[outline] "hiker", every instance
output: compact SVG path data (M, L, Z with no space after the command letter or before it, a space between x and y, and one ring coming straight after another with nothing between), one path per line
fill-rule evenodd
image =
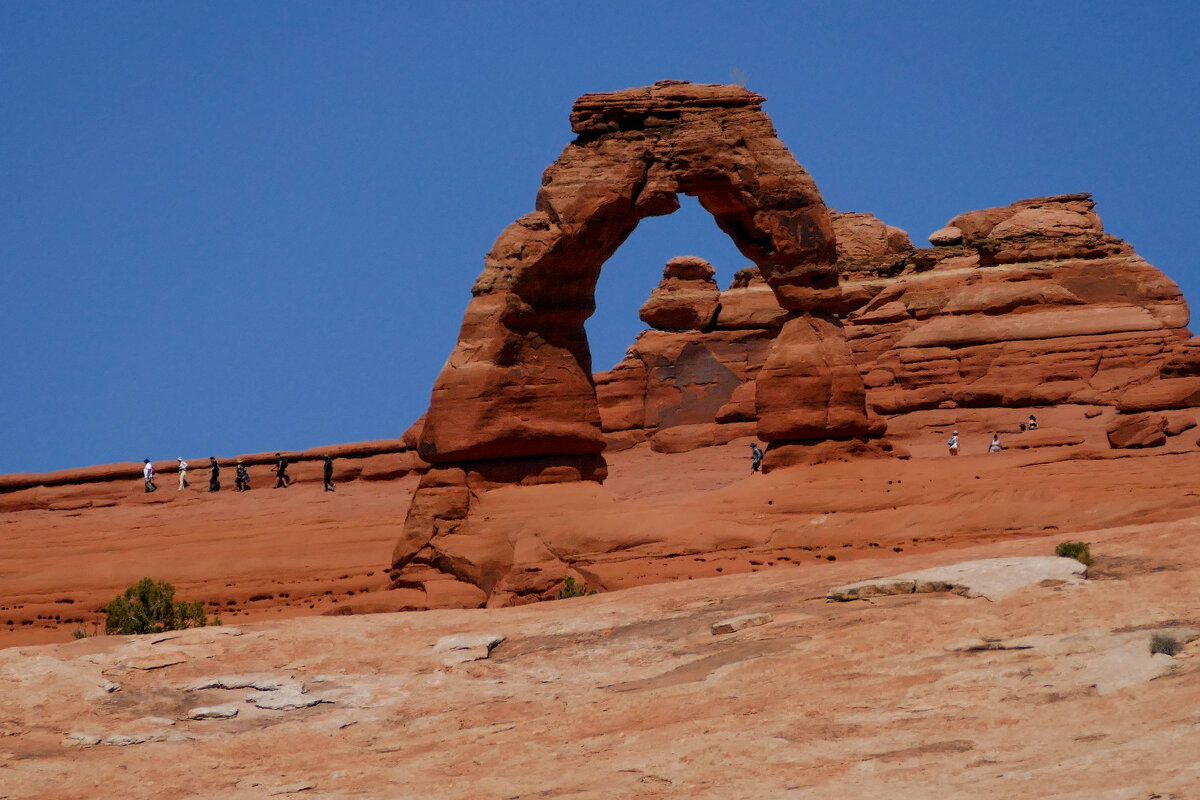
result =
M178 490L182 490L188 488L189 485L186 479L188 464L181 456L177 458L178 465L179 483Z
M277 477L277 485L273 488L287 488L290 484L291 480L287 473L288 459L277 452L275 454L276 459L275 466Z
M1039 427L1035 416L1031 414L1029 417L1026 428L1029 430L1035 430Z
M324 486L324 491L335 491L335 487L332 479L333 475L333 463L330 455L325 455L323 464Z
M751 467L752 473L760 471L760 469L764 454L757 444L752 442L750 446L752 450L751 461Z
M216 457L210 457L210 463L211 471L209 485L209 491L210 493L219 491L221 487L219 479L219 466L215 458Z
M999 438L998 433L994 433L993 437L989 446L989 453L998 453L1003 449Z
M952 457L958 455L959 448L958 431L954 430L948 441L949 452Z
M235 481L237 491L241 492L250 490L249 478L247 469L242 459L238 459L237 463Z
M144 460L143 474L145 485L145 492L150 493L158 489L154 482L155 470L153 465L148 458Z

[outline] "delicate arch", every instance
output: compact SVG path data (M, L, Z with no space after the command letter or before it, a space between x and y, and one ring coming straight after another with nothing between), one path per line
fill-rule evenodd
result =
M458 343L436 382L419 445L420 456L433 463L516 457L596 454L604 448L584 322L595 310L594 291L602 266L645 217L669 214L679 208L678 193L695 196L742 252L756 264L786 310L811 311L832 307L839 299L832 222L814 182L778 138L769 117L760 109L765 98L740 87L663 82L650 87L580 97L570 115L576 138L544 173L535 210L507 227L488 254L465 315Z

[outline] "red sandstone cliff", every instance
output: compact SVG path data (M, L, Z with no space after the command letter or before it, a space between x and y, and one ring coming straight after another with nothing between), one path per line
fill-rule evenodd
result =
M916 250L903 232L867 214L833 214L845 307L840 316L857 367L864 377L870 411L884 417L929 408L1018 408L1066 404L1115 407L1129 413L1187 408L1200 404L1200 346L1188 343L1188 308L1174 282L1138 256L1130 245L1104 232L1089 194L1032 199L961 215L930 238L945 245ZM754 434L762 405L755 384L785 313L753 268L746 268L722 294L711 331L650 330L640 335L618 366L596 376L602 422L611 445L619 448L647 439L657 451L679 451ZM1138 422L1160 432L1151 438L1165 440L1165 416ZM786 395L767 399L766 408L800 400Z

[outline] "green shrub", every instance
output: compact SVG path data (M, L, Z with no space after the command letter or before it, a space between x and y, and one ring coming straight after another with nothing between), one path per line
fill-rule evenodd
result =
M1057 545L1055 552L1056 555L1062 557L1073 558L1084 564L1089 566L1093 564L1093 560L1088 543L1080 541L1076 542L1067 541Z
M1182 648L1182 644L1172 636L1156 633L1152 635L1150 642L1150 654L1162 653L1171 656L1176 655Z
M87 637L87 633L86 629L82 626L76 628L72 631L72 635L74 639L81 639Z
M557 598L562 599L591 595L598 593L595 589L589 589L586 583L581 582L577 583L573 577L567 576L564 581L558 593Z
M164 581L158 583L147 577L134 586L128 588L106 606L106 633L129 634L154 633L191 627L204 627L209 623L202 603L174 602L175 587Z

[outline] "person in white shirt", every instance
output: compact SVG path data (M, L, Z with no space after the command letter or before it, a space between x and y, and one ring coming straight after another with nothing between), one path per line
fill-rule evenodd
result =
M958 431L954 430L948 442L949 451L950 455L955 456L958 454L959 447L958 436Z
M1003 449L1001 443L999 439L998 433L995 433L991 442L989 446L989 453L998 453Z
M145 485L145 492L149 493L157 490L157 486L154 483L155 470L153 465L149 459L144 459L143 474Z
M181 457L177 458L178 463L179 483L178 490L182 490L190 486L186 480L186 476L188 468L188 463Z

